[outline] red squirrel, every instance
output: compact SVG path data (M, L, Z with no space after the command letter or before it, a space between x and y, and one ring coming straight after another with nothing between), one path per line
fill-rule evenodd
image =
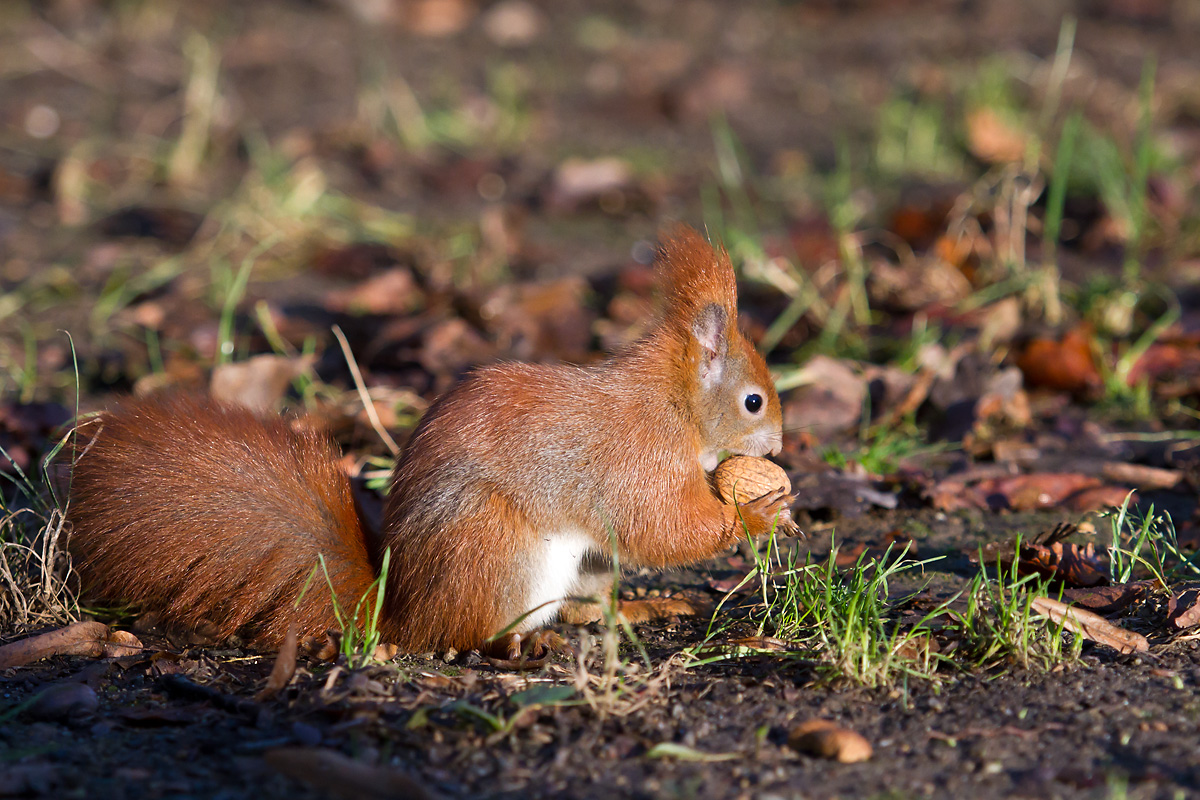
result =
M395 466L378 542L365 535L335 446L326 436L238 407L190 396L135 399L99 416L77 451L69 494L70 550L88 593L157 610L167 622L192 625L207 619L225 637L245 628L256 647L277 647L293 619L302 635L318 635L336 624L329 588L320 574L295 605L321 553L341 608L353 608L377 577L385 547L391 552L380 628L384 639L414 652L477 649L524 614L499 645L514 658L524 639L558 617L587 618L588 605L568 601L611 589L613 539L621 566L666 567L708 559L746 537L791 524L782 490L738 507L721 502L706 479L724 453L762 456L781 451L781 405L764 360L737 328L736 282L729 258L690 228L679 228L661 244L656 272L664 307L649 333L601 363L588 366L505 363L477 369L430 406ZM643 619L682 608L660 600L623 605L629 616Z

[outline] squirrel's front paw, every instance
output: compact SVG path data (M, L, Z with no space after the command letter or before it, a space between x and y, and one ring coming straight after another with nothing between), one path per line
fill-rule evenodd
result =
M737 506L739 515L750 535L760 535L769 533L773 530L779 534L790 536L800 532L790 513L790 504L795 497L787 494L785 489L781 488L757 499Z

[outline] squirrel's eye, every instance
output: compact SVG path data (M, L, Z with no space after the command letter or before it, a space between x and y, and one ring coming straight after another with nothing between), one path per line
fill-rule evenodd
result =
M752 413L757 413L762 408L763 400L759 394L753 393L746 396L744 400L745 409Z

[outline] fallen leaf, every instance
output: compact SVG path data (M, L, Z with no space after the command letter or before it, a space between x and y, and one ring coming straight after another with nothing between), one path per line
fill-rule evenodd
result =
M1185 392L1171 391L1172 394L1185 393L1189 389L1194 392L1200 385L1200 342L1192 340L1179 340L1168 342L1157 342L1151 345L1134 364L1129 371L1128 378L1129 385L1135 386L1143 382L1162 384L1169 381Z
M808 361L797 376L800 387L788 393L784 402L784 427L788 429L803 429L819 437L843 431L859 425L867 392L866 380L845 362L819 354Z
M1094 544L1089 542L1082 546L1067 542L1055 542L1048 545L1032 543L1022 543L1020 550L1019 569L1022 574L1036 573L1048 577L1058 579L1069 585L1079 587L1091 587L1107 581L1107 570L1102 560L1096 553Z
M1028 396L1022 387L1022 374L1017 368L1009 368L1001 371L987 380L983 393L975 403L975 422L974 431L977 436L983 435L985 428L991 428L998 425L1010 428L1024 429L1032 425L1032 414Z
M895 312L912 313L931 308L956 306L973 291L970 282L961 270L937 257L908 258L903 264L894 264L882 258L871 261L869 273L868 292L872 307L883 307Z
M1149 594L1156 581L1138 581L1129 583L1081 588L1068 588L1063 591L1063 599L1069 602L1072 606L1081 607L1100 614L1112 614L1123 610Z
M165 706L161 707L118 709L117 716L123 721L133 726L151 728L174 726L186 726L197 722L198 716L196 707Z
M326 304L331 310L355 314L398 315L411 313L419 309L424 303L424 298L410 270L403 267L395 267L376 274L351 288L330 293Z
M1016 297L1010 296L979 310L980 326L980 347L990 352L994 346L1010 343L1020 330L1023 322L1023 314L1020 302Z
M0 668L20 666L56 655L74 655L92 657L119 657L132 654L141 648L141 643L131 634L124 633L112 640L108 627L102 623L89 621L75 623L46 633L13 642L0 648Z
M296 621L292 620L288 625L284 640L276 656L271 673L264 688L255 695L255 700L260 702L272 697L289 684L295 675L298 637Z
M974 487L984 498L988 506L996 510L1009 509L1020 511L1042 510L1059 506L1070 496L1080 491L1100 486L1102 482L1097 477L1076 473L1033 473L1024 475L982 480Z
M265 354L252 357L246 361L218 365L213 371L210 383L210 392L213 398L219 401L238 404L256 411L272 411L284 395L294 379L308 372L316 361L315 356L308 355L294 358L270 354Z
M839 547L834 550L835 565L839 568L844 569L853 567L861 561L868 548L867 544L863 542L859 542L849 547Z
M470 366L494 360L496 353L494 346L478 333L469 323L458 317L451 317L433 325L425 333L418 358L422 366L431 373L452 380L463 370Z
M1066 508L1079 513L1102 511L1113 507L1120 508L1131 491L1125 486L1113 486L1109 485L1084 489L1069 496L1065 502ZM1129 501L1136 504L1136 495Z
M131 632L119 630L111 630L104 644L103 658L123 658L140 654L144 648L142 642Z
M872 747L866 739L856 732L839 726L832 721L821 719L813 719L800 724L789 732L788 743L793 749L815 756L844 763L857 763L870 759L873 753Z
M663 103L668 114L686 120L708 120L719 114L734 115L738 109L744 106L753 93L754 76L746 64L738 61L726 61L711 66L696 74L685 79L664 94Z
M392 660L399 652L399 646L389 643L382 643L377 645L372 655L374 660L382 662Z
M1193 587L1173 593L1168 606L1168 619L1172 625L1180 629L1191 627L1200 623L1200 588Z
M916 251L924 250L932 246L946 228L947 218L953 207L953 201L948 197L931 197L928 191L921 191L917 196L904 198L892 213L888 225L889 230L901 238Z
M519 707L526 708L559 705L573 698L576 693L574 686L550 684L536 684L530 688L515 693L509 696L509 700Z
M742 587L751 585L747 580L746 574L736 574L729 577L721 579L713 578L708 579L707 585L714 590L723 594L728 593Z
M1027 343L1015 360L1024 375L1026 385L1032 388L1045 388L1076 393L1084 392L1101 386L1101 378L1093 356L1090 331L1085 328L1077 328L1067 332L1060 340L1045 338L1036 338Z
M1055 623L1090 640L1112 647L1122 653L1143 652L1149 650L1149 644L1146 638L1140 634L1113 624L1097 614L1080 608L1074 608L1051 598L1040 597L1032 599L1031 606L1033 610L1046 616Z
M584 303L588 289L586 281L577 275L555 281L538 284L508 285L496 289L480 305L479 314L497 344L507 357L525 361L551 360L580 362L587 358L591 349L593 313L585 308Z

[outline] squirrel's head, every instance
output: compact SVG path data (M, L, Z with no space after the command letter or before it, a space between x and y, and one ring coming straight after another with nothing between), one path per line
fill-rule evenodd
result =
M683 343L679 362L690 411L700 430L700 463L706 471L714 470L723 454L761 456L780 453L782 445L782 407L764 359L738 329L736 283L733 269L725 250L716 250L691 228L679 228L664 242L660 255L660 284L666 298L663 323L674 328L675 340Z
M703 308L693 323L693 333L697 345L695 410L701 430L700 463L707 472L716 468L722 454L760 456L779 454L782 444L782 421L781 404L764 360L736 327L736 319L730 320L726 311L715 303Z

